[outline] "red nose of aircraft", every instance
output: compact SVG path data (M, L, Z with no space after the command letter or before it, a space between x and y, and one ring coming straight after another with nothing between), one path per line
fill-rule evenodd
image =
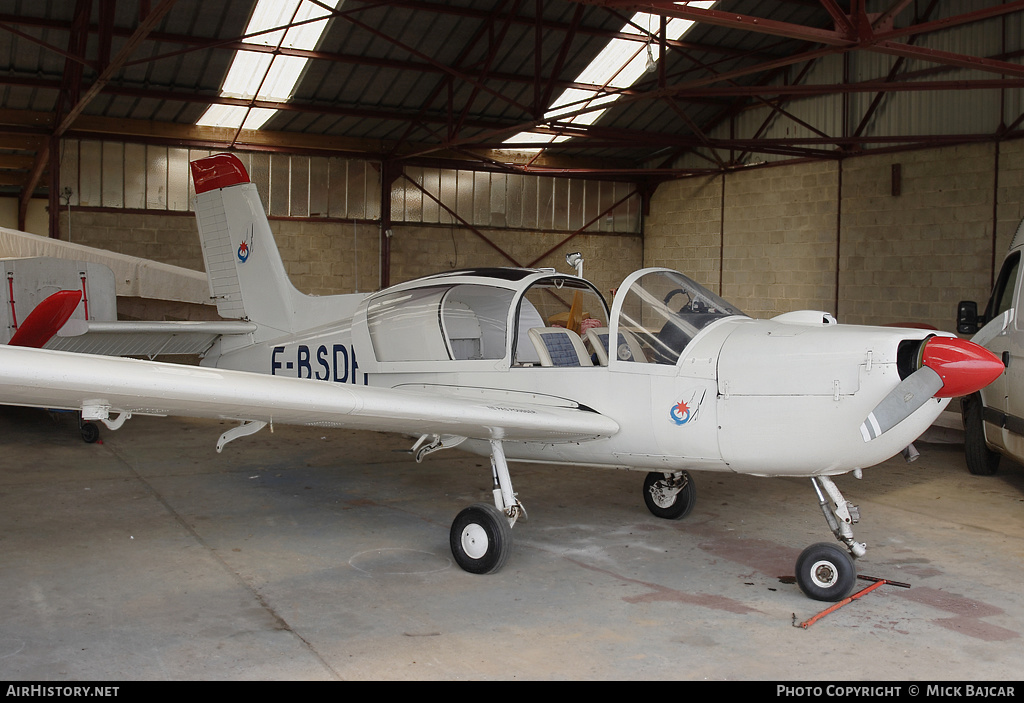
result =
M969 341L957 338L933 337L927 340L922 353L922 363L930 368L940 376L943 382L942 388L933 395L939 398L949 398L971 394L990 384L1006 369L1001 360L984 347Z

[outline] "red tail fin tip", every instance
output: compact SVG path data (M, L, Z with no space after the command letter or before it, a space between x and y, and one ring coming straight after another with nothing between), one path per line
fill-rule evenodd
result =
M221 153L191 162L190 166L196 193L201 193L238 184L251 182L249 176L240 160L232 154Z

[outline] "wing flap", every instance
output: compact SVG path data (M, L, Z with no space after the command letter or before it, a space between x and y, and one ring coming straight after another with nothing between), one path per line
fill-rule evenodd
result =
M620 427L614 420L587 410L482 398L478 400L405 390L337 384L252 373L47 350L0 347L0 404L88 410L91 416L121 413L186 416L367 429L414 434L432 433L461 435L471 438L561 442L614 435Z

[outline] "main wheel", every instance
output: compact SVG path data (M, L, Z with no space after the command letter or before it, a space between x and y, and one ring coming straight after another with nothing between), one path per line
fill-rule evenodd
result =
M674 520L681 519L689 514L695 503L695 485L689 474L685 471L674 474L668 474L657 472L648 473L643 485L643 495L645 503L652 514L660 518Z
M843 599L851 592L856 580L856 570L851 557L846 551L835 545L828 543L817 543L806 548L800 555L796 563L796 580L801 591L810 598L815 600L835 602Z
M462 510L453 521L450 531L450 546L455 560L462 569L471 573L484 574L496 572L504 565L511 551L512 542L511 527L507 517L492 505L479 503Z
M979 395L976 394L965 400L963 407L963 418L965 430L964 442L966 463L970 473L976 475L992 475L996 473L1000 462L1000 455L988 447L984 436L983 417L984 407Z
M87 443L95 443L99 438L100 433L97 425L91 422L83 422L80 427L80 433L83 440Z

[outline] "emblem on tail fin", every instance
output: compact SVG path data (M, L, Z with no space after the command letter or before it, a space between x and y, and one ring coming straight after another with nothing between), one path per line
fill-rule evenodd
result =
M252 251L253 233L253 228L252 224L249 224L245 235L237 250L237 255L238 259L241 263L245 263L249 257Z

